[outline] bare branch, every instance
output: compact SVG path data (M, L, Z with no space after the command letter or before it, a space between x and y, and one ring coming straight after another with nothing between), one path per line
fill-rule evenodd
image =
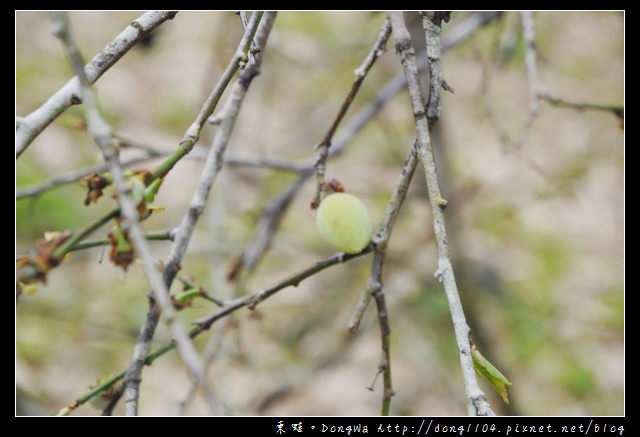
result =
M385 215L375 234L372 239L374 246L374 258L381 258L378 262L374 261L374 267L371 272L369 283L382 283L381 278L381 273L382 263L386 255L386 248L396 219L399 213L407 192L417 164L416 149L416 141L411 147L386 209ZM369 285L363 292L353 312L348 325L348 329L352 334L356 332L372 295Z
M385 416L389 414L390 402L394 392L392 386L390 348L390 337L391 329L389 324L382 279L382 269L386 254L386 249L394 224L406 195L411 180L417 164L416 149L416 141L410 150L388 205L384 218L372 240L374 251L371 270L366 289L362 294L349 323L349 329L352 334L356 331L369 301L372 297L375 299L378 311L378 319L380 328L382 357L376 375L382 373L384 386L382 400L381 415Z
M427 117L430 122L434 122L438 120L440 114L441 102L440 93L442 88L453 93L453 90L444 79L441 60L440 58L442 49L440 37L441 29L441 21L449 21L450 12L445 12L427 11L422 13L422 21L425 32L426 48L426 52L429 63L430 78L429 83L429 98L427 106Z
M529 98L530 108L529 110L530 118L536 117L539 111L538 98L538 94L540 83L537 67L536 58L536 54L535 31L532 11L521 11L520 14L523 31L523 35L526 46L525 51L525 63L529 85Z
M388 19L387 19L381 29L377 39L372 48L361 65L354 71L355 79L349 92L342 104L335 118L321 142L317 145L318 153L318 157L315 166L317 182L316 193L312 204L312 208L316 208L320 203L320 198L325 179L326 162L333 137L338 126L344 117L367 74L378 57L384 53L386 43L390 35L391 29Z
M229 330L225 329L221 329L215 336L211 335L206 346L203 356L205 368L207 368L212 364L221 348L224 339ZM183 396L178 402L177 415L184 415L184 412L188 404L193 398L197 388L197 385L192 382ZM224 407L229 410L227 406Z
M223 309L205 318L193 322L196 326L188 334L191 339L196 337L211 327L213 323L244 307L253 309L261 302L272 296L281 290L290 286L296 286L305 279L310 277L331 266L349 261L369 253L372 249L371 245L359 253L353 254L339 253L323 260L318 261L313 265L270 287L257 292L225 303ZM107 379L98 387L91 390L79 398L69 406L62 408L56 415L67 415L74 409L86 402L99 393L102 388L109 387L125 377L127 371L123 371ZM141 357L140 366L150 365L159 357L175 348L175 342L170 342L152 353ZM153 330L145 330L140 336L146 335L144 340L150 342L153 336ZM155 311L158 307L152 306L149 310L151 319L159 317L159 313ZM136 346L140 345L140 340Z
M565 107L580 110L586 110L607 111L611 112L618 117L622 123L624 120L624 105L613 105L599 104L587 102L575 102L556 97L547 92L539 92L537 97L555 106Z
M150 285L181 356L194 380L208 392L204 371L196 350L175 317L175 313L170 303L168 290L155 266L155 262L139 223L137 207L130 196L131 188L127 183L118 157L118 150L114 144L110 127L100 115L94 95L84 70L80 54L73 39L66 13L62 12L53 12L53 32L61 39L65 45L80 84L80 93L86 108L86 119L88 131L100 148L105 160L109 165L109 169L118 191L118 201L120 205L120 219L123 230L128 230L133 245L144 266L146 275ZM137 415L137 392L138 384L125 387L128 401L135 398L136 402L127 402L127 415Z
M296 286L303 280L335 264L342 263L370 252L372 248L370 245L358 253L354 254L340 253L324 260L318 261L312 266L284 280L273 286L252 294L238 298L226 304L225 308L209 316L193 322L196 325L203 329L208 329L215 322L223 318L241 308L246 307L253 309L260 303L279 291L290 286Z
M269 246L286 211L284 211L305 181L314 173L314 166L316 161L312 161L306 167L301 169L299 178L286 187L280 194L265 207L259 219L258 230L254 238L243 251L233 268L232 272L234 277L238 275L246 264L251 271L256 266ZM385 85L372 101L351 118L345 127L340 130L330 148L328 159L338 156L342 153L353 137L363 129L378 113L386 103L406 87L406 81L403 74L399 73ZM478 29L500 16L500 12L477 12L471 14L448 32L442 41L442 53L446 52L459 43L467 39ZM429 65L426 56L417 59L419 71L423 71ZM270 212L274 209L280 211L277 215Z
M145 13L131 23L112 41L103 48L83 69L89 84L93 84L100 76L112 66L139 41L150 32L167 20L173 19L177 12L173 11L150 11ZM37 135L68 108L72 105L81 103L80 86L78 78L74 77L61 88L43 104L28 115L16 118L16 157L20 156Z
M72 171L43 182L16 189L16 200L37 196L52 189L76 182L90 174L96 173L100 174L108 171L107 163L103 163ZM289 160L275 158L229 155L224 158L224 164L230 167L245 167L264 168L295 173L302 173L309 165L293 162ZM171 154L171 152L154 148L150 146L144 146L143 152L136 156L121 160L121 167L126 168ZM185 157L189 159L204 160L209 152L206 148L194 147L190 153Z
M177 230L174 242L163 272L164 285L169 288L177 272L196 223L203 209L213 182L220 169L224 152L234 126L236 118L249 85L254 76L259 74L261 56L256 56L254 64L249 65L234 84L230 96L224 105L221 126L217 132L210 152L202 172L201 177L188 209L184 216L182 221ZM187 153L196 141L202 126L213 110L222 91L216 91L222 86L223 80L216 87L207 100L196 120L188 130L185 139L187 147L180 148L184 153L180 157ZM249 35L256 34L256 39L262 49L265 45L275 17L275 13L267 13L262 21L262 12L254 12L242 41L250 41ZM146 354L136 346L133 359L128 374L126 383L133 387L137 386ZM147 344L148 332L153 335L158 321L155 313L159 310L157 302L151 300L147 319L141 331L138 344ZM217 402L211 392L205 393L213 408L224 411L225 407ZM230 65L238 62L237 52ZM165 169L168 171L178 159ZM200 368L204 377L204 367ZM132 395L137 395L137 391L132 391ZM248 43L244 43L244 47L248 48Z
M417 150L418 158L425 172L426 182L432 211L434 232L436 239L438 255L438 268L435 275L438 280L443 283L448 302L451 315L463 373L467 399L467 408L470 415L495 415L478 384L472 359L469 341L470 330L467 324L462 306L448 252L448 240L445 227L444 210L446 206L446 201L441 195L435 166L422 91L410 35L407 29L401 12L389 12L395 41L394 46L396 51L400 56L409 91L410 100L417 132Z

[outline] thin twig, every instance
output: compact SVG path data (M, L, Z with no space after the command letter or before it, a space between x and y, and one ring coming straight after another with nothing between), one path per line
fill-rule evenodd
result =
M199 182L188 209L179 226L162 275L168 289L180 267L181 261L193 232L196 222L204 208L212 184L222 165L222 159L243 99L251 81L259 72L261 56L256 56L255 63L248 66L233 85L230 96L225 104L221 125L216 134ZM201 110L196 119L188 129L177 154L167 161L168 165L155 174L158 178L173 166L178 159L188 153L196 142L203 124L213 111L223 89L230 79L226 78L229 71L236 71L242 57L240 53L247 53L242 51L235 54L229 67ZM138 345L147 344L157 325L157 303L150 299L150 307L145 324L143 325L130 368L127 383L136 388L142 369L144 354L138 349ZM252 36L256 34L256 41L264 48L276 13L267 13L261 21L263 12L254 12L239 46L241 50L247 50ZM219 405L211 393L206 394L211 406L226 412L224 405ZM131 393L137 396L137 390Z
M349 323L349 332L354 333L358 326L369 301L373 297L376 302L381 339L381 351L382 355L376 375L382 373L384 386L382 400L381 415L385 416L389 415L391 398L394 393L392 386L390 349L390 337L391 329L389 324L382 279L382 269L386 254L386 250L393 227L405 197L417 164L416 149L417 142L414 142L409 152L388 205L384 218L372 240L374 251L371 271L366 289L363 293L356 307Z
M102 173L108 170L108 164L103 163L81 169L75 170L65 174L55 177L44 182L17 189L16 190L16 200L37 196L52 189L72 183L77 182L82 178L93 173ZM127 167L158 157L149 153L144 153L143 155L132 157L126 160L121 160L121 167Z
M185 133L183 138L180 142L180 147L152 172L153 178L163 177L177 162L190 152L198 140L200 135L201 130L207 120L213 113L222 95L238 69L243 69L248 61L247 52L257 29L257 25L262 16L262 12L255 12L249 24L247 29L244 33L232 58L215 87L202 106L200 111Z
M304 280L330 267L360 257L372 251L371 245L359 253L353 254L339 253L323 260L318 261L311 266L268 288L232 301L226 302L223 309L205 318L192 322L196 325L188 334L191 340L210 328L212 324L242 308L247 307L252 310L260 303L282 290L291 286L296 286ZM104 380L100 386L93 389L69 405L58 412L65 415L82 404L88 401L103 389L111 386L125 377L128 371L124 371ZM141 357L140 366L150 365L158 358L175 348L175 342L171 341L150 354ZM149 343L153 335L152 331L146 331ZM151 317L159 317L157 310ZM149 311L153 311L157 307L150 307ZM137 347L142 348L138 343Z
M195 348L175 317L175 313L170 303L168 290L155 266L155 261L139 224L137 207L130 196L131 189L125 178L119 161L118 150L114 143L110 126L103 119L98 109L95 96L85 73L82 60L72 35L67 15L63 12L53 12L53 33L63 41L80 84L80 93L85 106L87 129L100 148L105 160L109 165L109 169L118 191L118 200L121 212L120 217L120 223L123 230L128 231L136 253L142 260L147 278L151 286L155 300L158 304L179 352L193 379L207 392L207 384L202 365ZM128 402L127 407L127 415L137 415L137 402ZM126 387L126 391L131 387Z
M378 313L378 320L380 328L381 344L381 360L378 366L378 373L383 374L383 393L381 407L381 416L389 416L391 397L395 394L392 387L390 348L390 340L391 330L388 318L388 314L384 292L382 291L381 272L384 259L384 255L374 256L372 271L367 287L376 302Z
M374 258L379 257L383 259L386 255L386 248L395 222L405 198L411 180L417 164L416 149L416 142L414 142L409 152L397 181L382 221L372 239L375 249L375 253ZM352 334L356 332L372 295L368 287L363 292L353 312L348 325L348 329ZM372 269L371 275L374 275L377 282L381 282L380 276L380 272L376 272ZM380 262L380 270L382 263Z
M536 55L535 30L532 11L521 11L520 14L523 32L523 36L525 43L525 63L529 86L529 114L531 118L535 118L539 113L538 94L540 83L536 60Z
M483 61L481 88L482 97L485 110L494 129L497 135L504 153L511 153L523 162L528 167L544 178L548 177L545 170L538 164L524 154L522 148L516 147L505 130L502 126L498 115L491 99L489 87L490 79L489 64L487 61Z
M176 277L184 286L193 289L198 289L202 297L216 304L217 306L222 307L224 306L224 302L221 300L210 295L201 285L196 283L192 280L184 277L184 276L177 274Z
M221 348L225 337L229 330L222 328L215 336L211 335L203 354L205 368L208 368L213 362ZM181 416L183 415L188 404L193 398L197 388L196 384L191 383L182 398L178 402L177 415ZM230 409L226 407L228 411Z
M391 28L388 19L386 19L372 48L361 65L354 71L355 79L349 92L342 104L336 116L322 140L316 147L318 150L318 155L315 167L317 183L315 196L312 204L315 209L320 203L320 199L325 180L326 162L333 137L336 131L338 126L344 117L367 74L378 57L384 53L386 44L390 34Z
M254 63L255 61L254 56L259 50L256 45L256 43L252 40L249 50L248 55L248 63ZM245 31L249 23L246 12L244 11L237 11L236 13L240 18L242 26Z
M438 268L435 275L438 280L443 283L448 302L451 315L463 373L467 400L467 408L470 415L495 415L478 384L471 355L469 340L470 329L467 324L462 306L448 252L448 240L445 227L444 210L446 206L446 200L442 198L437 177L424 103L411 37L407 29L401 12L389 12L393 31L395 51L400 55L403 69L408 85L410 100L417 132L417 148L418 158L424 170L433 219L434 234L436 238L438 257Z
M255 268L265 252L269 247L273 237L278 228L280 223L293 199L295 195L306 179L312 172L311 168L310 170L304 173L284 190L277 197L264 207L258 220L256 227L255 235L251 242L247 245L234 264L228 274L228 278L232 280L238 278L246 278Z
M624 105L614 105L598 104L586 102L575 102L556 97L547 92L539 92L538 97L555 106L566 107L578 110L588 110L607 111L611 112L619 118L621 122L624 121Z
M442 45L440 37L441 31L441 20L449 22L450 11L446 12L440 11L424 11L422 14L422 22L425 33L426 48L426 52L429 63L429 97L427 107L427 117L430 122L436 122L439 118L441 106L441 100L440 96L442 88L453 93L453 90L444 79L441 58Z
M372 248L370 244L359 253L353 254L340 253L324 260L318 261L312 266L284 280L273 286L255 293L238 298L228 303L225 308L211 315L193 322L203 329L207 329L215 322L219 320L241 308L246 307L253 310L258 304L277 292L290 286L296 286L303 280L335 264L342 263L370 252Z
M251 271L260 261L269 247L289 204L309 177L313 175L315 167L315 159L301 169L299 177L282 190L280 194L265 207L261 215L255 236L240 255L232 270L233 276L238 276L245 267ZM403 73L399 73L385 84L372 101L356 113L338 133L329 150L328 160L338 156L345 150L353 137L357 134L376 116L386 103L403 90L407 86ZM498 18L502 13L489 11L472 13L453 28L447 34L442 40L442 53L446 52L471 36L481 27ZM418 68L420 72L424 71L428 65L426 55L418 59ZM277 209L278 214L271 213Z
M101 239L85 241L80 242L74 245L67 253L82 250L98 247L109 245L110 243L109 239L103 238L105 239ZM145 239L151 241L167 241L165 240L173 241L173 231L160 231L158 232L149 232L144 235Z
M541 87L536 61L537 47L535 41L535 30L532 11L521 11L520 13L523 32L523 36L525 43L525 63L529 86L529 113L526 121L519 138L514 144L516 149L521 149L526 139L539 112L538 92Z
M98 384L85 394L76 400L72 403L64 407L57 411L54 415L57 416L65 416L70 414L74 410L81 405L87 402L91 399L105 390L109 389L111 387L121 379L123 378L126 372L123 371L118 374L110 378L106 379L99 384Z
M176 11L148 11L133 21L112 41L103 48L83 69L89 84L93 84L100 76L112 66L138 42L157 27L166 21L174 18ZM28 115L16 118L16 157L20 156L37 136L41 132L70 106L81 103L79 79L75 76L39 107Z
M244 157L235 155L233 156L228 156L224 159L225 165L232 167L243 167L266 168L295 173L300 173L305 170L306 166L302 164L283 159L263 157Z
M16 189L16 200L37 196L52 189L77 182L82 178L92 173L102 174L108 170L108 165L103 163L76 170L70 172L53 178L43 182ZM238 167L263 168L295 173L299 173L305 170L307 165L294 162L289 160L263 157L241 156L234 155L224 157L224 163L230 167ZM152 150L146 150L138 156L131 157L125 160L121 160L121 165L125 168L167 155L171 154L171 152L157 149ZM195 147L185 158L190 159L202 160L206 159L208 149Z

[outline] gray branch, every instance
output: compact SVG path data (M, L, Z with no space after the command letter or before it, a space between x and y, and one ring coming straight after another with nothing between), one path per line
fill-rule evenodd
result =
M405 198L417 164L416 149L416 143L415 141L409 152L393 192L382 221L372 239L374 246L374 260L379 257L379 261L374 261L369 284L377 283L382 283L381 278L381 272L382 264L386 255L386 248L395 222ZM353 312L347 327L351 333L355 333L359 326L365 311L372 297L371 286L368 285L362 294Z
M409 91L409 95L417 133L417 150L418 158L424 170L433 218L434 233L436 240L438 256L438 266L435 276L443 284L449 307L455 333L466 391L468 414L473 415L495 415L478 384L471 354L469 339L470 330L466 321L449 256L448 243L445 225L444 210L446 202L441 195L435 165L422 91L419 79L411 37L407 29L401 12L389 12L390 16L396 51L400 56Z
M273 286L245 296L234 299L225 303L224 308L209 316L200 319L193 322L197 326L195 331L191 331L196 335L202 331L210 328L213 323L244 307L254 309L259 304L281 290L291 286L298 286L300 282L331 266L365 255L371 251L371 244L358 253L352 254L339 253L323 260L318 261L313 265Z
M83 69L84 73L89 84L93 84L100 76L112 66L138 42L147 34L166 21L173 18L177 12L165 11L150 11L145 13L131 23L112 41L95 56ZM38 108L24 117L17 117L15 142L16 148L16 157L19 157L35 138L54 120L72 105L81 103L82 99L79 78L75 76Z
M139 223L137 207L130 194L131 189L128 184L119 161L118 150L114 143L110 126L104 120L99 112L95 96L84 70L80 54L71 33L67 15L63 12L53 12L53 31L65 44L80 87L80 95L85 106L87 129L101 150L117 188L122 228L128 231L137 254L143 262L146 275L164 318L167 323L172 337L181 356L194 380L208 393L204 371L196 350L183 328L175 317L175 311L169 301L169 294L167 288L155 266L155 261ZM134 397L136 402L127 402L127 415L137 415L138 384L125 386L125 393L128 401ZM147 351L141 351L146 356Z
M249 64L231 88L231 93L222 111L221 124L217 132L202 172L198 185L187 210L176 232L171 250L163 272L163 278L165 285L169 288L178 270L198 219L204 208L211 188L216 176L221 168L223 156L243 100L251 81L259 72L261 56L256 55L254 64ZM260 48L264 48L275 17L275 13L266 13L264 19L261 12L254 12L248 25L242 40L254 32L259 23L255 39ZM210 114L209 110L211 97L217 94L215 89L186 135L187 141L195 141L204 122ZM156 303L152 299L146 322L141 330L139 344L143 341L150 340L156 327L158 319L153 311L157 311ZM127 380L131 384L136 384L139 380L146 354L142 355L136 346L133 360L128 372ZM213 394L208 394L209 403L217 406L216 410L224 412L226 408L214 399ZM237 61L235 55L232 64Z
M392 387L390 347L390 336L391 330L388 318L385 295L383 291L382 270L386 255L386 250L394 224L405 198L417 164L416 151L416 141L410 150L388 205L384 218L372 240L374 248L374 252L370 274L365 291L362 296L350 323L350 331L353 333L357 327L371 297L375 300L378 311L378 320L380 328L382 358L378 366L378 374L383 374L383 390L381 415L385 416L389 415L391 397L395 394Z
M256 266L270 245L274 235L285 212L286 208L307 179L314 173L315 159L305 167L301 168L299 178L286 187L280 194L265 207L259 219L258 230L252 240L243 251L234 267L234 273L238 274L246 265L250 271ZM356 113L338 133L329 150L328 160L341 154L354 136L362 130L379 112L387 102L407 87L404 74L400 73L387 82L370 103ZM452 29L448 33L442 40L442 49L443 53L470 37L480 28L500 16L499 12L489 12L472 13ZM428 65L426 55L418 59L418 71L424 71ZM278 214L271 213L277 209Z
M429 81L429 99L427 107L427 117L430 122L436 122L440 116L441 102L441 90L444 89L453 92L453 89L448 85L444 79L441 58L442 47L440 35L441 33L441 20L449 21L450 12L442 12L428 11L422 13L422 21L425 32L426 52L429 63L430 78Z
M332 139L339 124L342 120L360 88L367 74L379 56L384 53L387 41L390 35L391 29L388 20L385 21L373 46L360 66L354 71L355 79L349 92L342 104L336 116L325 135L317 147L318 151L318 157L315 164L317 182L316 193L313 202L314 208L320 205L321 198L321 194L325 181L326 162L329 155Z
M539 111L538 94L540 84L536 61L536 55L535 32L533 16L532 11L521 11L520 13L524 40L526 45L525 52L525 64L529 83L530 117L536 117Z
M231 89L229 97L221 111L220 117L221 121L202 172L201 177L188 209L179 226L167 263L165 270L169 272L173 269L178 267L185 252L196 223L204 208L212 185L222 166L225 151L235 124L236 119L252 78L259 72L261 56L255 56L256 62L247 67L242 73ZM264 48L276 13L267 13L256 34L256 40L260 48ZM257 26L261 14L257 12L252 15L246 34L249 33L252 26Z
M108 171L107 163L102 163L71 171L48 180L25 187L17 188L15 194L17 200L37 196L54 188L77 182L82 178L92 173L102 173ZM229 155L224 158L224 164L230 167L240 167L263 168L295 173L302 173L307 166L301 163L297 163L289 160L256 156L249 156ZM170 152L145 146L144 151L137 156L133 156L126 159L121 159L121 165L125 168L151 160L167 156ZM185 157L189 159L204 160L207 156L208 149L196 147Z

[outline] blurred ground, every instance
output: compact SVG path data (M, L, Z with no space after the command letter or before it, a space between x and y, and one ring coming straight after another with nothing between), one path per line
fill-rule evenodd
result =
M511 381L509 407L485 383L481 383L498 414L541 415L623 415L624 407L624 131L612 113L559 108L541 101L540 112L520 149L504 148L485 108L487 98L502 129L514 140L522 134L528 115L528 88L518 13L510 12L443 56L445 77L456 93L444 95L442 116L434 132L441 181L450 205L446 212L454 268L474 340ZM376 372L380 353L378 327L372 306L356 336L347 340L345 326L368 276L369 256L324 271L266 300L255 312L237 311L235 329L222 322L195 342L203 350L210 338L222 342L209 374L220 396L236 415L377 415L382 391L379 380L373 393L365 389ZM100 377L126 369L147 307L147 286L139 265L125 274L110 264L99 248L79 252L53 272L35 296L22 296L16 305L16 366L17 414L50 414L80 396ZM278 158L307 163L334 116L385 18L383 14L364 12L280 12L264 56L262 72L250 88L227 151L229 155ZM384 277L392 333L393 415L466 415L463 384L444 293L433 277L436 254L423 174L417 171L391 240ZM101 108L116 132L135 141L171 151L177 144L226 65L241 35L240 20L231 12L182 12L157 30L149 47L136 47L95 83ZM547 92L570 101L621 105L624 101L624 14L613 12L535 12L539 75ZM296 176L275 170L226 167L219 176L183 263L183 272L196 278L216 296L229 297L235 288L224 276L252 237L259 212ZM375 225L380 221L414 133L408 97L404 92L392 99L328 166L328 171L368 205ZM50 32L47 12L16 12L16 113L21 116L33 111L72 76L61 46ZM310 179L290 207L271 248L248 282L250 292L263 289L333 253L318 239L309 206L315 187ZM17 189L101 161L87 133L74 127L83 109L75 106L43 132L16 163ZM83 207L84 190L73 183L35 198L16 201L16 255L25 254L45 230L77 228L111 207L108 196L92 207ZM140 415L174 415L189 383L177 354L169 353L143 372ZM156 202L167 209L144 222L145 230L167 230L177 225L195 188L203 162L190 159L180 162L165 180ZM69 16L85 59L90 59L140 12L72 12ZM373 67L346 118L363 108L401 68L390 41L389 50ZM186 323L215 310L206 302L180 313ZM185 414L208 414L205 404L198 398L187 407ZM166 259L169 243L152 243L158 259ZM161 324L154 345L161 346L169 337ZM443 34L467 15L455 11ZM215 130L208 126L199 144L208 146ZM81 406L73 415L97 414L90 406Z

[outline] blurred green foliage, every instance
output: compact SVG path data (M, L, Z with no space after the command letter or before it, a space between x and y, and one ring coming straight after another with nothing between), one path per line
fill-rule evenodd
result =
M34 198L27 198L16 202L16 237L20 240L31 240L42 235L46 231L73 229L81 225L88 216L82 202L82 189L78 183L55 190L48 191ZM43 181L49 175L32 160L25 159L20 164L20 171L16 173L16 186L26 186ZM74 203L73 198L79 199Z
M177 137L185 133L185 126L189 126L193 119L194 115L199 109L198 104L192 101L179 94L163 94L159 99L158 105L151 108L152 112L152 118L156 125L160 127L168 133Z

